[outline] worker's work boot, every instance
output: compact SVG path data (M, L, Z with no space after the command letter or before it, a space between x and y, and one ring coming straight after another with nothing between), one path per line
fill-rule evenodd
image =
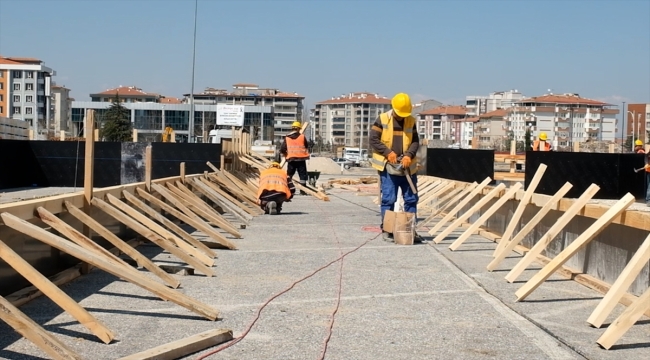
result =
M393 235L394 234L384 231L382 233L382 237L384 241L390 242L394 242Z
M266 207L269 215L276 215L277 213L277 204L273 201L271 201L267 203Z
M422 236L417 233L415 233L414 236L414 243L424 243L426 241Z

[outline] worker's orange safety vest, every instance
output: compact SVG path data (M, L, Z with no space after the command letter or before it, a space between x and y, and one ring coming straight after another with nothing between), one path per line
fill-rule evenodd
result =
M539 151L539 146L540 140L535 140L533 144L533 151ZM545 142L545 145L546 151L550 151L551 150L551 146L549 142Z
M305 138L303 134L294 139L286 136L287 152L286 159L308 159L309 155L308 151L304 144L305 144Z
M640 149L636 151L636 153L645 154L645 150L641 149Z
M273 191L286 194L289 199L291 196L291 192L288 186L287 174L284 170L277 168L270 168L263 171L260 176L259 187L257 195L258 200L264 190Z

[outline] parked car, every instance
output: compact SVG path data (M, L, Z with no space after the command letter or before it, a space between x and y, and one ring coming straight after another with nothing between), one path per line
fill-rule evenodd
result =
M355 166L355 163L353 161L343 158L332 158L333 161L339 165L342 163L345 169L349 169L354 166Z

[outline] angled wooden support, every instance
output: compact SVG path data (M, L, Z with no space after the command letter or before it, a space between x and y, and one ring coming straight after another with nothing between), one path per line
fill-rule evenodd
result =
M199 180L195 179L191 182L192 188L200 192L215 204L223 209L223 211L228 212L235 217L241 222L245 225L249 225L249 222L252 218L252 216L236 205L231 203L208 187Z
M233 335L231 330L223 329L213 329L208 331L175 341L119 359L120 360L172 360L179 359L203 350L229 341L233 339Z
M421 185L425 182L423 181L419 181L418 185L420 188L418 192L419 198L418 204L419 203L425 204L424 203L425 199L430 197L433 192L435 192L435 189L445 184L442 181L438 180L436 181L430 181L425 185Z
M162 238L175 245L189 255L192 256L202 262L205 266L212 267L214 264L214 258L207 255L200 251L196 248L179 238L177 236L138 211L111 194L107 194L106 197L109 203L146 227Z
M186 173L185 162L181 162L180 165L180 181L183 183L185 183L185 177Z
M181 203L177 201L172 195L168 193L166 189L156 184L155 183L153 189L162 195L176 206L175 208L153 196L142 189L137 189L138 195L148 201L152 204L159 207L173 216L187 224L202 232L207 236L211 238L216 242L228 249L236 249L236 246L199 217L195 215L190 216L186 215L182 208L185 208ZM189 212L189 208L185 210Z
M482 191L484 187L488 185L492 180L491 178L487 177L476 187L462 200L451 210L436 224L432 227L428 233L431 235L435 235L438 230L439 230L453 217L465 206L471 201L472 201L477 194Z
M165 272L157 266L150 260L98 222L73 205L69 202L65 200L65 206L69 213L83 224L89 227L122 252L137 262L139 266L142 266L161 279L164 283L173 288L177 288L180 286L180 282Z
M524 212L526 207L530 202L533 195L547 168L546 164L540 164L517 207L513 215L509 220L510 221L499 242L493 256L502 251L509 241Z
M578 213L587 203L600 189L597 185L593 184L572 204L570 208L565 211L555 223L511 270L506 276L505 279L511 283L519 277L528 266L530 266L548 245L560 232Z
M145 187L147 191L151 191L152 169L152 145L148 145L145 149Z
M48 278L44 276L10 248L10 247L0 240L0 257L15 270L55 303L72 316L80 323L106 344L110 343L115 337L114 333L104 324L92 315L58 287L51 282Z
M468 229L449 246L449 250L455 251L473 234L497 211L508 201L514 197L517 191L524 185L518 182L511 186L509 190L501 197L484 213L475 221L471 225Z
M439 207L432 212L425 220L419 223L418 227L422 227L426 225L434 219L439 214L443 212L457 202L470 194L470 193L479 185L475 182L464 187L460 186L454 189L437 201Z
M479 210L502 191L507 187L502 183L497 186L491 190L491 191L478 201L469 209L464 213L460 215L448 226L437 235L433 240L436 244L439 243L471 217L475 212Z
M177 291L170 289L163 285L153 281L146 276L137 272L125 272L122 267L102 257L97 256L73 243L53 234L39 227L8 213L0 214L5 225L10 227L22 233L47 244L82 261L89 263L119 278L121 278L141 287L155 294L161 298L175 303L193 312L203 316L211 320L216 320L219 314L217 310L207 305L197 301Z
M613 323L609 325L607 329L596 342L604 348L609 350L640 318L644 313L650 311L650 287L643 294L628 307L624 311Z
M197 270L209 277L214 276L214 272L208 267L195 258L185 252L174 244L158 235L153 231L116 208L109 204L98 198L93 198L93 205L123 224L147 239L186 263L192 266Z
M215 216L225 225L235 229L234 225L232 223L222 216L222 214L212 207L197 195L187 186L177 181L176 184L176 188L180 190L188 196L198 206L199 206L207 212ZM248 221L244 221L245 224L248 224ZM209 196L208 199L211 200Z
M495 258L488 264L487 269L489 271L493 271L521 242L534 228L552 209L564 196L572 188L572 184L567 182L563 187L556 192L536 214L512 239L500 252L496 254Z
M628 193L614 205L579 236L559 254L554 258L516 292L517 302L523 300L529 295L565 263L599 234L619 215L635 202L635 197Z
M642 270L650 260L650 234L644 241L611 287L605 296L594 310L586 322L599 329L632 284Z
M260 209L256 203L250 201L244 197L238 199L234 197L225 191L218 185L208 179L200 179L199 180L207 186L222 196L226 199L235 204L242 204L242 208L248 213L253 216L258 215L263 215L264 211Z
M452 182L440 181L436 186L431 189L428 193L419 200L419 204L426 205L428 204L440 196L444 192L454 187L454 183Z
M53 359L58 360L82 360L82 357L58 339L49 333L8 301L0 295L0 318L10 326L17 332L26 338Z
M179 226L157 211L146 204L146 203L139 199L134 195L125 190L123 192L124 198L130 203L154 219L168 228L190 244L203 252L203 253L211 258L215 258L216 254L212 250L196 239L192 235L188 233Z

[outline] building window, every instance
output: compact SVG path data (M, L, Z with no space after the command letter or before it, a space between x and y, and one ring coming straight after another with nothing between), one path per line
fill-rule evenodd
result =
M31 103L33 102L33 96L26 96L26 102Z
M3 96L3 94L0 94L0 102L3 102L4 101Z
M28 83L27 85L26 83L26 91L33 91L33 85L32 83Z
M31 71L25 71L25 77L29 79L33 78L33 72Z
M16 114L21 114L21 107L14 107L13 109L13 113Z
M38 84L38 90L41 91L45 90L45 85L43 84Z
M0 82L0 89L1 91L4 87L4 83ZM0 74L2 73L1 71Z
M22 78L22 71L16 70L14 70L13 73L13 77L16 78Z
M17 103L21 101L20 95L14 95L13 100L14 103Z
M4 113L3 108L3 106L0 106L0 115L2 115Z
M33 114L33 108L31 107L26 107L25 110L25 114Z
M14 83L14 87L13 85L14 91L19 91L21 88L20 84L18 83Z

